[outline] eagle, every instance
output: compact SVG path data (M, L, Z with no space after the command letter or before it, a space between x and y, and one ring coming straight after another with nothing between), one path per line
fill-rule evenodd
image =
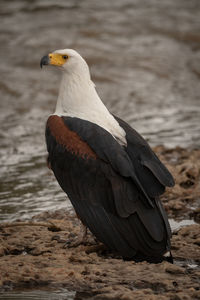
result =
M123 120L109 112L101 100L91 79L89 68L86 62L79 53L72 49L62 49L50 53L42 57L39 66L52 65L62 69L62 78L59 90L55 112L47 120L45 132L48 155L48 164L55 176L60 186L68 196L74 208L77 215L86 229L88 228L95 237L114 253L118 253L124 259L137 261L160 262L165 259L167 253L171 253L170 248L171 231L167 215L159 198L164 192L166 187L174 187L174 179L168 170L152 150L142 136ZM85 239L86 230L83 231L81 242Z

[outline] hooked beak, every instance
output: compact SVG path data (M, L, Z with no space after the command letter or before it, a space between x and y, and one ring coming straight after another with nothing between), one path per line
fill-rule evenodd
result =
M48 65L50 62L49 56L48 55L44 55L46 56L43 56L40 62L40 66L42 69L43 65Z

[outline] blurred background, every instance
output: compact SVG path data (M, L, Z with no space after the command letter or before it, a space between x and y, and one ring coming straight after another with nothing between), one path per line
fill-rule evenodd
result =
M0 156L0 219L5 221L29 217L44 210L71 207L50 171L46 167L45 124L49 114L54 111L61 75L58 70L51 68L39 69L39 63L42 56L56 49L75 48L88 62L98 93L111 112L126 120L148 140L151 146L162 144L168 147L178 146L192 148L200 146L200 83L200 0L110 0L95 1L91 0L0 0L0 16L1 20L0 33L0 123L0 137L1 141Z

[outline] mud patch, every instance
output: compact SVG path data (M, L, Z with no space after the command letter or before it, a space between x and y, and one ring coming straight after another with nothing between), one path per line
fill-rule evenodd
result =
M167 211L169 217L176 218L177 220L190 219L194 219L196 223L200 221L200 208L199 210L200 202L200 149L189 150L178 147L171 149L167 149L162 146L158 146L154 148L154 150L160 158L166 165L173 175L176 183L174 188L166 190L166 193L162 196L162 200Z
M43 286L59 288L65 287L70 290L84 292L82 291L92 292L92 299L134 299L142 299L149 297L148 299L182 299L183 294L188 299L198 299L200 296L199 288L200 280L200 271L199 269L200 255L199 247L200 243L200 234L199 225L195 224L181 228L173 234L172 243L172 250L175 261L174 266L166 262L158 264L151 264L144 262L140 263L136 263L132 261L123 261L120 257L116 257L108 252L103 251L105 248L99 243L94 244L94 241L91 236L88 244L80 246L76 248L63 248L64 242L69 238L75 237L79 231L80 227L79 221L67 211L62 210L52 213L44 213L32 219L30 224L34 222L42 223L50 222L61 230L56 233L50 230L45 226L24 225L15 227L1 227L0 238L1 242L0 253L0 283L2 291L19 288L40 288Z

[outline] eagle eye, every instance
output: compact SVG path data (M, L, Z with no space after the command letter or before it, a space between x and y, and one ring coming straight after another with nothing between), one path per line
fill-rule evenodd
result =
M63 59L67 60L66 59L69 57L67 55L63 55Z

